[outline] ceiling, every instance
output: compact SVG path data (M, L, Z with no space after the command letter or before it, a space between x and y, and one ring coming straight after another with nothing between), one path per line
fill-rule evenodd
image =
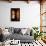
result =
M0 0L1 1L10 1L8 2L15 1L28 1L26 2L31 1L39 1L40 3L44 1L46 1L46 0Z
M11 0L14 1L40 1L38 0ZM0 0L3 1L10 1L8 0Z

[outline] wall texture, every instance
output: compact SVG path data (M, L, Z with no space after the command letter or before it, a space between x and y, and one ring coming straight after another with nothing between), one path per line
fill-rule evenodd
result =
M32 1L28 3L30 4L27 4L27 3L23 1L24 2L20 1L13 1L12 3L4 2L0 1L0 26L4 26L7 27L5 26L10 27L21 27L22 28L27 27L25 28L30 27L31 28L33 26L40 26L40 4L38 2ZM20 21L18 22L14 22L10 21L11 11L10 12L11 8L20 8Z

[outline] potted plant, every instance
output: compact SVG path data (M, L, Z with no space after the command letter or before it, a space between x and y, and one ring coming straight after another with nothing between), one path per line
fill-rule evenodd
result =
M42 34L42 32L39 32L38 28L39 29L38 27L33 27L31 28L35 31L34 35L34 39L35 41L38 37L41 38Z

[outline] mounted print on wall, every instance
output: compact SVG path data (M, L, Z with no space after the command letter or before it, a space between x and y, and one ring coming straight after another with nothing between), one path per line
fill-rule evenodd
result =
M11 8L11 21L20 21L20 8Z

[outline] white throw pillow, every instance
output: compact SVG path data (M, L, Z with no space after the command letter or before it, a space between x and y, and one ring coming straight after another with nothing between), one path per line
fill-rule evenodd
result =
M2 32L4 33L2 34L6 35L10 35L10 32L9 34L8 29L4 29L6 30Z
M25 28L21 29L21 33L24 35L27 31L27 28L23 29Z

